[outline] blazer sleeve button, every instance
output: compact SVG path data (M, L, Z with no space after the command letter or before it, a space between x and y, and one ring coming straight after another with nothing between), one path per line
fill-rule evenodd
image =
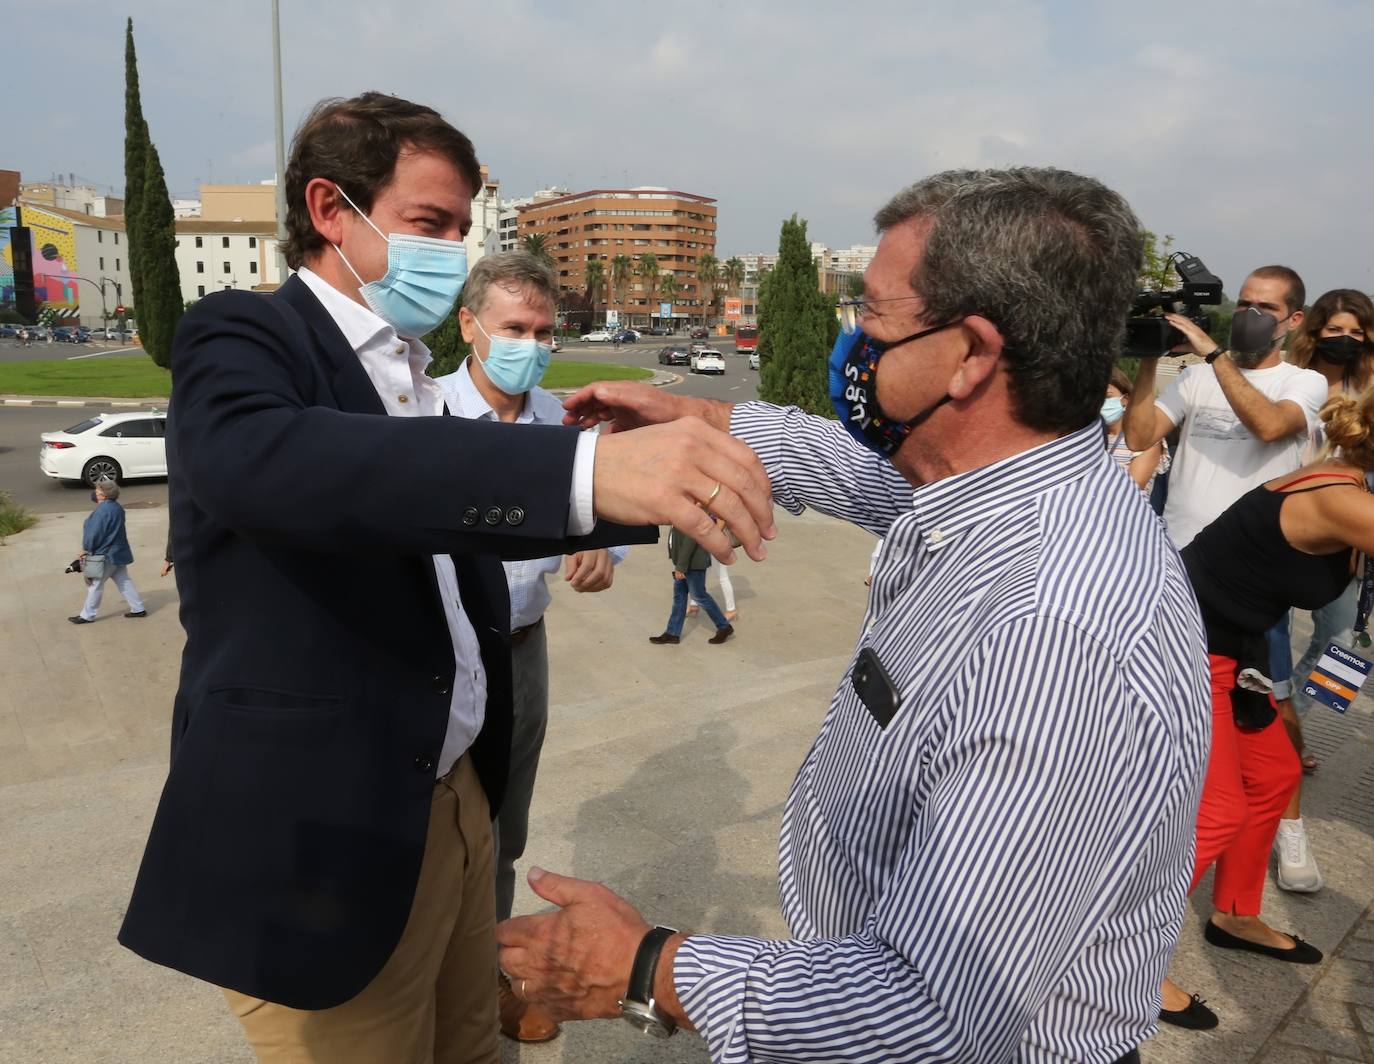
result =
M484 517L486 524L493 527L499 525L505 517L504 511L498 506L492 506L486 510Z
M526 512L524 508L517 506L513 506L507 511L506 520L509 525L514 527L520 525L524 520L526 516Z
M435 765L434 759L428 755L424 754L417 754L414 760L414 764L415 770L419 773L429 773L434 771Z
M468 507L463 510L461 517L462 523L466 526L475 526L478 522L480 518L479 510L475 507Z

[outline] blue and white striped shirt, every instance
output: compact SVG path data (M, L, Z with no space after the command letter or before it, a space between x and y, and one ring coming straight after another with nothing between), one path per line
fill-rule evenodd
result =
M1157 516L1104 452L1099 424L993 464L914 489L885 460L854 443L835 422L761 404L736 406L731 431L760 453L779 504L796 513L810 505L886 538L857 652L872 647L901 695L896 716L882 729L854 693L847 670L786 802L780 849L780 898L793 941L692 935L677 952L673 980L684 1007L718 1062L771 1061L1114 1061L1154 1033L1159 986L1176 943L1192 869L1194 822L1210 741L1209 689L1203 630L1187 575Z

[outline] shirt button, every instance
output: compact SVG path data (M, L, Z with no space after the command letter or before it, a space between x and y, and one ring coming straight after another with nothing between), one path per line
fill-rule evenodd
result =
M463 510L461 518L462 522L465 526L473 526L477 524L480 519L480 513L476 507L468 507Z
M434 759L428 755L424 754L417 754L414 760L414 766L416 771L420 773L429 773L434 771L435 765Z
M397 396L400 403L409 403L409 397L405 394L401 394Z
M506 515L506 520L509 525L514 526L520 525L526 517L526 512L522 507L516 506L511 508Z
M933 543L942 543L944 539L944 534L941 530L935 529L930 534L930 538Z
M435 693L441 695L446 695L450 693L450 684L440 675L435 675L431 681L432 687Z
M486 510L484 517L485 522L490 526L494 526L499 525L505 516L501 508L497 506L492 506Z

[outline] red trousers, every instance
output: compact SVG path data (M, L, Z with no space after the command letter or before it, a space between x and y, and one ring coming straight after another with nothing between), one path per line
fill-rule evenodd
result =
M1191 891L1213 863L1217 864L1212 895L1215 910L1246 916L1258 915L1270 852L1281 816L1301 779L1301 762L1279 717L1263 728L1245 728L1234 723L1231 698L1237 666L1235 659L1210 654L1213 727L1209 761L1198 815L1195 868Z

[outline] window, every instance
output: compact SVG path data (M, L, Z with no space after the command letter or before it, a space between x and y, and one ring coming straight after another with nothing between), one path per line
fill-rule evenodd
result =
M128 438L150 438L162 435L157 421L150 419L135 420L119 422L99 434L103 437Z
M229 248L230 244L230 239L227 235L222 238L222 248Z
M205 265L203 261L196 261L196 272L203 274L205 271Z
M205 285L197 285L197 291L198 297L204 297L205 293Z
M257 238L250 236L248 239L248 246L251 250L257 247Z
M105 261L103 256L99 258L99 269L103 272L105 268Z
M113 234L114 238L114 242L117 246L119 243L119 234L117 231Z
M231 274L231 263L228 261L224 261L222 265L223 267L222 272L225 274Z
M98 243L103 243L103 231L97 229L97 235Z
M203 248L203 237L197 236L195 239L195 247L198 249Z
M258 262L250 262L249 266L249 270L250 274L256 275L258 272Z
M121 267L121 262L119 258L115 258L115 268L116 272L120 271Z

